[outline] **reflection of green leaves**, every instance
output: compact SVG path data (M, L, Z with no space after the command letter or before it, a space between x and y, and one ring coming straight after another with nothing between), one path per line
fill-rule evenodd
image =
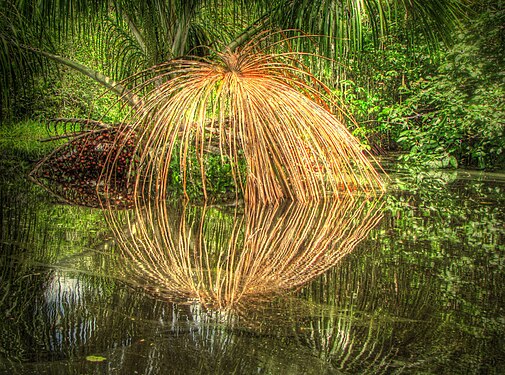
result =
M503 241L505 176L451 171L440 171L419 175L419 171L404 171L391 175L400 182L389 188L397 190L386 196L386 215L378 227L372 230L368 238L334 270L301 291L307 300L335 306L342 313L319 318L319 325L310 327L311 340L320 351L317 355L324 356L339 365L344 362L349 373L361 373L359 366L367 362L359 360L362 353L370 354L370 343L374 343L374 351L385 363L392 358L395 366L403 366L414 373L440 373L456 367L455 373L465 373L469 367L472 373L486 373L489 363L503 356L503 345L497 345L505 329L501 302L504 298L503 286L505 282L505 247ZM361 341L360 352L349 354L355 348L345 344L343 337ZM402 356L386 356L396 350L406 353L415 353L416 363ZM352 316L345 314L347 306L352 306ZM328 338L339 342L330 347ZM369 327L368 331L360 330L364 326ZM342 357L350 361L340 362ZM401 318L412 319L403 322Z
M434 276L439 289L438 301L444 306L454 306L449 310L444 312L445 319L454 327L474 338L489 337L503 329L503 325L490 325L489 321L498 312L495 300L504 296L496 287L504 282L503 238L500 234L503 230L503 198L505 191L503 183L497 183L486 180L486 175L473 175L471 179L463 179L454 172L447 173L441 172L425 174L419 179L419 172L412 170L403 175L398 175L397 187L402 193L389 196L387 200L392 222L388 235L384 236L380 243L383 253L406 268L411 267Z
M94 355L90 355L86 357L86 360L90 362L102 362L106 360L108 358L101 356Z
M1 285L8 293L0 308L10 312L0 327L0 353L6 358L28 362L34 347L52 354L71 359L74 372L110 364L125 373L132 357L139 362L137 368L146 369L161 365L179 370L201 361L205 365L219 357L221 363L240 360L242 373L251 373L249 365L258 358L277 367L281 350L272 350L273 345L292 356L294 364L317 358L332 371L337 367L346 373L383 372L441 373L456 367L455 373L467 373L471 365L472 373L486 373L487 365L503 355L502 346L497 345L505 328L500 302L504 300L505 267L503 238L505 175L475 174L440 171L429 173L404 170L393 175L402 185L401 190L395 184L387 197L385 217L363 242L335 267L301 289L267 304L257 303L230 324L235 315L210 313L194 304L168 308L165 301L153 299L110 278L122 269L111 266L120 253L111 241L101 245L108 234L102 227L100 211L50 204L39 188L15 179L0 185L5 220L1 245L3 253L0 278L9 282ZM213 206L206 209L194 206L186 212L188 246L192 247L202 235L207 239L211 276L223 271L221 249L229 244L222 239L231 237L235 221L245 216L240 208L235 216L235 207ZM109 356L111 342L122 345L126 339L147 344L127 346L124 361L117 364L118 356ZM242 231L231 241L238 248L262 234L257 230L246 236ZM41 270L29 264L43 262L57 266L58 270L37 275ZM63 338L61 347L51 346L55 330ZM177 213L167 219L176 230L180 228ZM145 279L139 280L148 292L159 293ZM104 250L88 256L81 251L89 247ZM24 250L18 245L21 238L34 245ZM288 373L322 373L298 368ZM187 354L187 361L171 361L175 356ZM299 242L305 249L301 254L311 251L312 246ZM308 235L320 236L320 231L307 229ZM281 248L273 236L272 241L274 250ZM268 221L277 234L276 221ZM59 313L58 306L65 306L65 315ZM166 321L173 322L173 330L167 327ZM90 272L68 272L68 268ZM49 304L47 296L58 298ZM160 240L174 235L167 232ZM192 332L188 334L170 334L173 332ZM108 275L102 279L90 275ZM206 222L200 225L203 214Z

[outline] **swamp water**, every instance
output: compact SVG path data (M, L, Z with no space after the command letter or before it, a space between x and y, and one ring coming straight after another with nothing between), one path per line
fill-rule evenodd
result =
M295 204L252 210L239 206L150 206L135 214L127 209L107 214L99 209L63 204L42 188L17 175L0 180L0 374L432 374L505 374L505 175L461 171L411 174L394 171L388 193L379 198L367 199L359 197L315 206Z

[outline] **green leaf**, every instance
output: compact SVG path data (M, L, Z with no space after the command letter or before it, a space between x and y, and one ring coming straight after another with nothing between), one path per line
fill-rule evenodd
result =
M458 163L457 159L453 156L451 156L449 160L450 165L454 168L458 168Z

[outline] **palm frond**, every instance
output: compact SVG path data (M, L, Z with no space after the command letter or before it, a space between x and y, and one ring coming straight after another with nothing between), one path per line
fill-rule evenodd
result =
M427 41L432 45L440 43L441 41L449 44L451 41L451 33L457 27L461 26L462 22L468 17L470 2L463 0L451 0L439 1L401 0L400 3L403 7L405 16L403 26L408 33L419 32L426 37Z
M357 141L329 109L324 93L329 91L299 64L292 53L267 53L256 50L256 42L234 52L218 53L215 60L175 60L156 68L154 80L160 83L148 95L132 124L132 130L137 136L139 163L133 175L136 194L141 195L147 179L152 182L155 197L165 199L171 160L175 152L180 155L180 169L186 182L187 162L190 149L195 149L199 159L205 197L205 144L217 136L222 156L232 161L232 172L247 201L269 203L280 201L285 198L304 201L323 198L327 194L351 193L356 190L372 191L383 188L383 183ZM247 164L247 175L243 176L237 168L242 154ZM245 186L240 185L245 180Z
M391 32L392 27L401 28L413 35L412 30L418 31L428 40L434 43L441 40L448 41L451 30L465 17L467 10L465 0L440 0L420 1L398 0L394 1L384 0L345 0L339 1L327 0L317 1L295 0L272 2L268 10L272 24L284 29L297 28L309 34L325 35L329 39L321 39L321 50L333 57L346 56L350 53L358 51L362 46L365 30L370 29L374 40L379 41L382 37Z
M148 66L157 63L150 60L149 56L140 34L135 32L135 26L128 20L105 17L97 29L101 36L95 39L97 48L101 57L103 68L112 77L117 80L121 80Z
M31 53L23 46L35 42L39 45L47 44L51 41L45 38L39 39L36 30L24 16L14 7L9 2L0 9L0 75L2 78L0 81L0 112L11 104L11 100L18 93L31 89L30 85L31 81L29 77L41 72L47 74L51 67L43 64L41 59Z

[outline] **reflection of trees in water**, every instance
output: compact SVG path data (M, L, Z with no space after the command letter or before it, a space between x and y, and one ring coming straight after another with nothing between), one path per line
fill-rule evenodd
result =
M87 249L94 249L100 241L105 230L97 225L104 219L95 211L84 208L54 205L38 187L30 184L23 178L13 177L7 181L0 182L0 374L7 369L10 363L36 361L42 362L63 359L81 354L92 345L107 347L116 330L121 337L123 323L107 321L108 310L99 307L100 302L105 306L110 303L115 286L112 280L79 273L57 270L68 269L91 268L90 264L100 264L97 255ZM107 324L111 325L108 334L103 334ZM127 316L117 315L127 321Z
M302 290L304 299L336 307L333 313L323 314L318 326L303 342L310 347L318 348L318 354L351 373L365 373L368 365L370 373L378 373L382 367L384 372L431 373L502 373L503 365L495 360L503 357L504 351L502 310L504 273L497 263L497 250L503 247L503 238L499 238L497 229L503 225L503 211L493 205L480 203L493 200L480 192L480 198L462 189L457 192L466 199L454 199L455 192L436 190L436 199L409 193L389 195L386 213L381 223L354 252L335 268ZM344 338L335 328L349 325ZM384 358L387 353L390 361L373 362L372 359ZM494 187L489 193L497 194Z
M12 366L20 373L91 373L114 368L120 373L147 373L155 367L159 373L252 373L258 369L271 373L441 373L454 369L454 373L500 373L492 370L504 365L493 361L503 355L501 305L504 276L499 251L503 245L503 213L499 206L478 204L487 197L458 202L447 195L423 200L435 205L436 210L425 206L410 194L389 196L385 217L345 258L307 284L276 287L259 262L240 263L240 256L262 257L269 271L279 270L289 246L304 248L311 244L322 244L336 249L366 215L373 216L373 201L339 202L348 211L340 219L327 217L317 210L287 205L255 213L233 208L191 207L166 210L167 216L161 223L153 208L141 221L126 212L117 213L117 231L132 227L143 236L151 236L148 244L163 245L172 242L176 249L187 249L186 254L206 254L207 258L187 257L178 264L192 266L192 272L180 273L181 277L193 276L190 286L198 285L202 268L209 284L237 280L236 289L220 287L224 297L229 290L236 290L232 308L223 313L206 286L207 309L195 301L185 304L174 304L151 298L141 292L148 282L158 298L173 294L154 278L144 278L132 253L123 262L136 269L118 276L138 287L133 290L111 277L121 272L112 269L112 258L124 253L115 248L100 246L84 216L91 211L72 207L51 206L30 191L10 192L4 188L0 193L2 199L0 277L0 373L9 367L8 361L38 361ZM321 239L321 232L337 233L336 228L322 228L322 223L347 225L348 231L330 241ZM107 363L99 365L85 362L84 357L91 354L107 356ZM246 285L254 285L254 275L258 275L258 295L247 294ZM170 223L170 230L150 230L146 229L149 223L160 226ZM234 262L225 262L224 255L229 248L235 249ZM292 252L292 261L301 265L304 253ZM147 265L146 270L154 274L162 265ZM305 242L293 237L295 232L306 233ZM187 300L188 294L172 295L175 300ZM128 251L145 249L140 242ZM151 253L143 252L145 260L155 259ZM104 249L82 254L84 248ZM284 273L295 275L297 271L287 267ZM234 275L241 264L242 278ZM16 200L15 204L5 200L7 195ZM131 239L129 235L122 234L121 240ZM225 308L228 300L221 297ZM274 243L270 248L261 244Z
M113 215L111 220L123 252L125 263L118 267L128 279L164 298L171 300L196 299L206 307L232 310L256 301L300 287L335 265L359 243L377 223L380 218L378 201L359 197L349 197L338 200L327 201L317 205L308 205L293 203L277 206L246 208L242 215L237 208L230 216L214 208L182 206L176 218L171 208L163 204L139 210L136 216L126 218L128 228Z
M309 334L303 334L296 336L303 344L309 346L322 358L348 373L371 374L390 373L395 370L404 371L410 366L414 368L422 368L426 360L424 356L429 344L440 343L440 322L432 320L439 308L437 292L438 286L431 275L418 273L403 267L394 268L386 267L378 262L377 254L369 255L365 252L373 252L374 241L369 240L356 256L352 256L301 291L301 298L318 304L312 308L313 313L319 312L318 316L310 322ZM415 352L417 357L414 361L410 357Z

